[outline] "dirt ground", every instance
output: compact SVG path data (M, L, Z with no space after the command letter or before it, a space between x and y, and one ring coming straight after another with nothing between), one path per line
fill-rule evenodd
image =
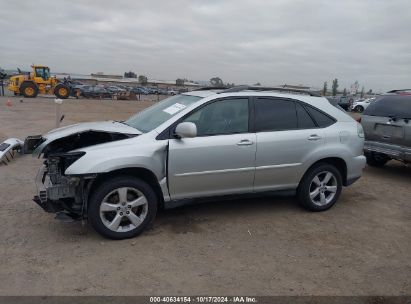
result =
M394 161L381 169L367 167L362 178L352 186L344 189L340 200L331 210L321 213L310 213L300 208L293 198L248 199L207 203L160 212L152 230L132 240L112 241L102 238L89 227L76 223L66 224L56 220L31 201L35 193L34 178L41 161L28 155L16 157L8 166L0 165L0 295L199 295L411 295L411 168ZM0 142L9 137L23 138L28 135L44 133L54 127L54 104L51 98L24 99L11 98L12 106L7 106L6 98L0 98ZM85 121L112 119L123 119L151 104L151 101L114 101L68 100L63 103L64 125Z

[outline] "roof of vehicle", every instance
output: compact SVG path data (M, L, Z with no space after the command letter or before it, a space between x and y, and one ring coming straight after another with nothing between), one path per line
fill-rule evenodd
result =
M240 86L228 87L207 87L201 88L191 92L185 93L188 95L192 95L202 97L207 97L214 94L219 94L234 93L241 92L241 94L248 92L256 93L257 92L261 92L268 93L266 92L279 93L277 92L293 95L306 95L310 96L321 97L318 92L310 90L294 89L292 88L276 87L252 86L244 85L238 85ZM269 96L275 96L274 94ZM251 95L246 96L252 96Z
M183 93L183 95L186 95L202 97L202 99L209 97L221 98L222 97L236 97L251 96L272 97L276 97L287 98L301 101L311 105L328 113L334 117L341 121L352 121L352 118L342 110L336 107L329 102L325 97L309 96L305 94L291 93L282 92L274 91L251 91L229 92L225 93L220 89L215 89L211 90L202 90L194 91Z

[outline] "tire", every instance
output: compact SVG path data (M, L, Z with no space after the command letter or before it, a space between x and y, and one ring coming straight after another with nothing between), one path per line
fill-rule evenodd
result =
M361 113L365 110L364 109L362 106L356 106L354 109L356 112Z
M21 83L20 89L19 89L21 94L26 98L33 98L37 97L38 93L39 90L37 85L35 83L28 81Z
M66 85L61 83L55 86L54 91L55 96L61 99L65 99L69 98L70 94L70 87L69 87Z
M117 240L131 238L136 236L143 232L154 221L158 207L158 198L156 194L148 184L142 180L131 176L118 176L103 183L95 190L90 199L88 210L88 218L93 228L100 234L105 237ZM120 201L121 195L123 198L121 203Z
M389 160L389 158L383 154L367 154L366 156L367 164L373 167L383 167Z
M305 208L311 211L325 211L332 207L337 201L341 193L342 187L342 177L340 171L333 165L326 163L320 163L315 165L308 170L302 179L297 190L297 197L300 204ZM326 179L330 176L330 179L326 183Z

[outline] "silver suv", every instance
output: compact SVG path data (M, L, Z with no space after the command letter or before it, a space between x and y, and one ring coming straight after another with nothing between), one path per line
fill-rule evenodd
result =
M411 95L401 95L408 93L404 93L400 90L398 93L385 95L380 97L369 106L363 113L361 120L365 134L365 153L368 165L380 167L384 165L391 159L395 159L407 163L411 163Z
M66 220L87 218L96 231L109 238L120 239L136 236L152 223L159 208L170 208L205 197L221 197L246 194L259 194L284 190L296 193L300 204L312 211L324 211L334 205L339 197L343 186L348 186L359 178L365 165L363 131L361 125L323 98L309 92L283 92L276 88L235 87L227 90L199 90L170 97L124 121L113 121L77 124L54 130L42 136L31 136L26 139L24 150L39 155L44 154L45 161L36 178L39 193L34 199L45 211L56 213L58 218Z

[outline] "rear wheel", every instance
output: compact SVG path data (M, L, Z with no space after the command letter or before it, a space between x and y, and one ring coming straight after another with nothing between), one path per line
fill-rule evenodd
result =
M374 154L370 154L366 155L367 164L374 167L383 167L389 160L389 158L383 154L379 154L375 153Z
M20 92L24 97L29 98L34 98L38 95L38 91L39 91L38 87L35 83L31 82L23 82L20 87Z
M69 98L70 94L70 89L67 85L60 83L55 87L54 92L55 96L61 99L65 99Z
M153 222L157 212L158 199L155 193L149 185L142 180L129 176L120 176L103 183L96 189L90 200L88 211L89 220L94 229L103 236L113 239L124 239L134 237L138 235Z
M342 179L341 174L335 166L325 163L321 163L311 168L304 176L297 190L298 199L302 206L311 211L324 211L330 208L335 204L339 197L342 189Z
M365 110L364 109L362 106L356 106L354 109L356 112L361 113Z

